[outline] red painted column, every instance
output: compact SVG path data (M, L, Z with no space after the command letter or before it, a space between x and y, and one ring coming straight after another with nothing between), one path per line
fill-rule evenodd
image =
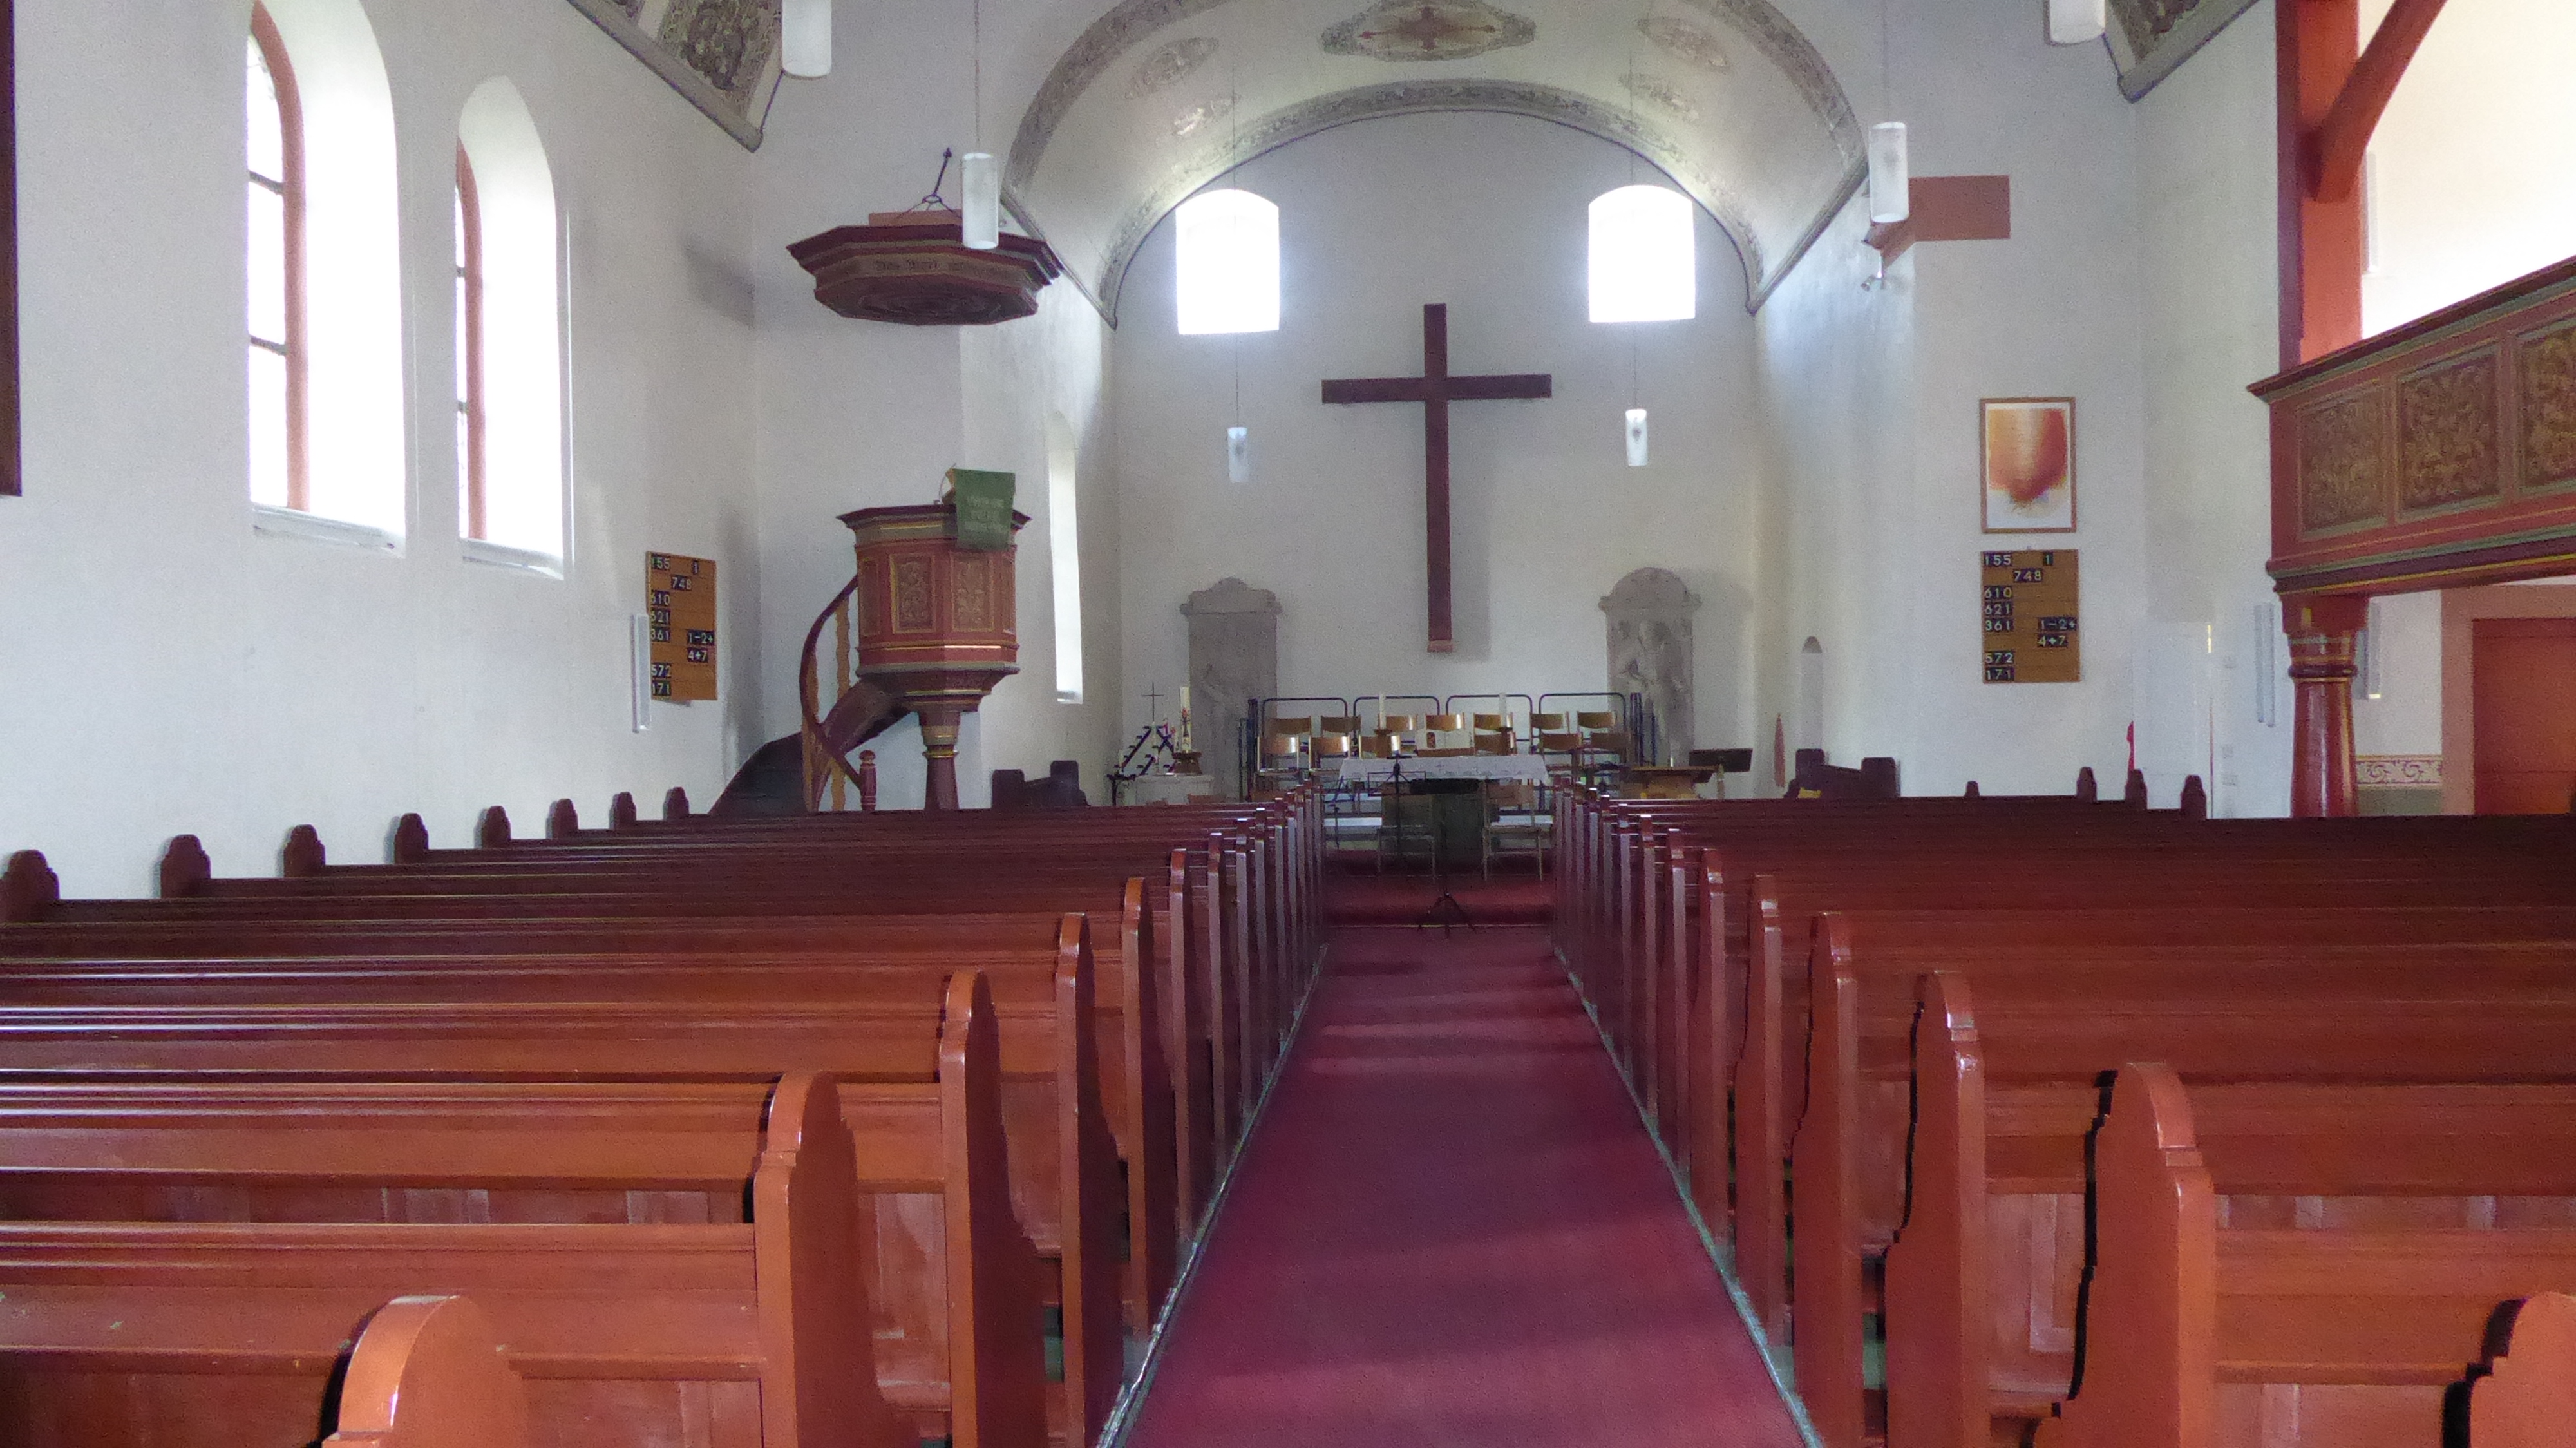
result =
M2297 817L2348 817L2357 813L2351 687L2356 671L2357 637L2366 619L2367 599L2359 595L2286 597L2283 610L2296 696L2292 814Z

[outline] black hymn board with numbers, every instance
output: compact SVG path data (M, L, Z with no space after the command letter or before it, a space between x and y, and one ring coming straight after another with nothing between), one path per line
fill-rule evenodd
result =
M2078 682L2081 678L2080 600L2076 549L1984 552L1982 558L1983 678L1988 683Z
M657 552L648 554L648 617L650 632L651 697L674 703L718 698L716 565L715 561Z

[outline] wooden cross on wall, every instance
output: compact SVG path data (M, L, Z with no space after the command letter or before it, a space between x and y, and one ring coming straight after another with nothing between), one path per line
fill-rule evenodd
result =
M1552 374L1453 376L1449 373L1446 304L1430 304L1423 307L1424 375L1418 378L1339 379L1322 382L1322 401L1327 404L1418 403L1425 408L1425 491L1429 653L1454 652L1450 534L1450 447L1449 404L1454 401L1546 399L1552 397Z

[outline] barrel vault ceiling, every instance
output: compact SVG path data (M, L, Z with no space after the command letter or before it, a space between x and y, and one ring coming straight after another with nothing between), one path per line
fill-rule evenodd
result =
M1861 131L1843 89L1813 44L1767 0L1121 0L1086 23L1058 12L1059 31L1083 27L1050 64L1033 54L1022 60L1033 82L1005 163L1008 201L1020 221L1050 241L1078 282L1114 321L1123 277L1140 244L1172 206L1242 162L1333 126L1432 110L1531 116L1585 131L1640 154L1706 209L1740 249L1756 306L1856 187L1863 170Z

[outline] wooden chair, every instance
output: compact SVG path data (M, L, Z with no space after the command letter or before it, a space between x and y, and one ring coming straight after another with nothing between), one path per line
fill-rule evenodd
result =
M1569 728L1569 717L1562 712L1532 714L1530 727L1533 735L1566 732Z
M1319 716L1316 722L1318 735L1342 735L1357 738L1362 732L1362 721L1359 715L1333 716Z
M1513 739L1509 733L1479 729L1474 735L1473 753L1480 755L1509 756L1516 752Z
M1517 740L1509 715L1501 713L1479 713L1471 716L1472 729L1480 736L1486 734L1501 734L1517 748Z
M1401 741L1400 736L1382 731L1361 736L1357 743L1361 757L1382 759L1391 757L1398 751Z
M1469 742L1469 716L1461 713L1437 713L1426 716L1424 745L1428 748L1451 749L1465 747Z
M1495 781L1487 788L1491 808L1484 840L1485 872L1490 879L1490 863L1497 854L1527 853L1535 857L1540 878L1545 879L1547 857L1553 846L1554 824L1544 811L1544 788L1526 781Z
M1379 730L1380 734L1394 737L1398 742L1396 748L1400 750L1411 747L1421 742L1419 737L1423 731L1423 717L1415 714L1387 714L1381 716Z
M1315 731L1315 720L1310 717L1300 718L1270 718L1265 729L1265 735L1282 735L1297 738L1302 740L1311 736Z
M1258 781L1265 790L1282 793L1301 784L1308 775L1306 737L1298 734L1274 733L1265 735Z

